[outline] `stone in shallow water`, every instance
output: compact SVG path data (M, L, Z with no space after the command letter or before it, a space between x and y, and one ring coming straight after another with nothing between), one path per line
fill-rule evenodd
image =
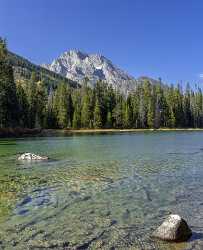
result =
M191 236L192 235L192 231L191 230L187 224L187 222L178 215L171 214L153 233L152 236L153 237L163 240L168 241L180 242L188 240Z
M29 161L38 160L48 160L48 157L46 156L42 156L31 153L25 153L18 157L18 160L25 160Z

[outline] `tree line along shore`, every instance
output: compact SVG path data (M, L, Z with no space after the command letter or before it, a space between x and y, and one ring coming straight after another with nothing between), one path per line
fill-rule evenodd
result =
M14 78L12 65L8 61L8 52L5 40L0 37L0 134L13 133L17 133L22 134L26 132L31 134L42 129L66 129L70 132L83 132L106 131L112 132L115 130L137 131L141 129L159 129L163 130L170 129L199 129L203 128L203 97L201 87L191 88L188 83L184 91L180 85L167 85L162 83L161 80L157 84L153 84L148 80L135 85L135 89L126 95L104 82L98 81L94 87L89 87L88 79L84 79L84 84L80 87L75 88L62 81L62 82L56 85L51 85L44 79L33 71L29 80L23 84L16 82Z

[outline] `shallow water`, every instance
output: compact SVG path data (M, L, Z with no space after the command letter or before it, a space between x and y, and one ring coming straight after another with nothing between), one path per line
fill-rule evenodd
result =
M0 249L116 249L164 249L168 250L203 249L203 132L153 132L141 133L93 135L79 135L64 137L37 137L33 138L0 140ZM186 243L164 243L150 239L150 235L169 213L178 213L186 219L194 232L192 238ZM16 161L17 157L22 152L32 152L49 156L51 160L46 162L29 163Z

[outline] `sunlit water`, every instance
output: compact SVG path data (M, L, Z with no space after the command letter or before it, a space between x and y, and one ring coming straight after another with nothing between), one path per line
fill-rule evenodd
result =
M42 137L19 139L0 140L0 249L79 249L155 249L181 250L186 249L203 249L203 132L150 132L146 133L91 135L79 135L63 137ZM177 213L184 217L192 228L193 236L187 243L163 243L150 238L151 233L163 220L169 213ZM24 152L32 152L49 156L51 161L34 163L18 162L17 158L19 154Z

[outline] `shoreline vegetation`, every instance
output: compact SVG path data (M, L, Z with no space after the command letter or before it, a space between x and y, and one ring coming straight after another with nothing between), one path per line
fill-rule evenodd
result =
M19 128L0 128L0 138L13 137L22 137L43 136L48 136L61 135L82 134L98 134L119 133L124 133L155 132L185 131L195 132L196 131L203 131L203 128L168 128L148 129L114 129L116 128L108 129L39 129Z

